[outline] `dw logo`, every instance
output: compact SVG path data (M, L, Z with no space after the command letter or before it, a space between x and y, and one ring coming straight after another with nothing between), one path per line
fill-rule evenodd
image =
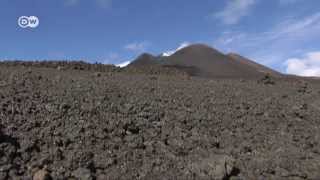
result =
M39 23L39 18L35 16L23 16L19 17L18 21L18 25L22 28L28 28L26 27L34 28L38 27Z

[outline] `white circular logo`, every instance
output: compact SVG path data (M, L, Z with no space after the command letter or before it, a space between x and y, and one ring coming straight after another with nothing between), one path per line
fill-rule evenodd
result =
M35 28L39 26L39 18L35 16L23 16L19 17L18 21L18 25L22 28L28 28L26 27Z

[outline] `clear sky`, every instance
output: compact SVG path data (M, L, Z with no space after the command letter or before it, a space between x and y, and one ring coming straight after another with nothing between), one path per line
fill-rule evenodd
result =
M305 75L320 75L320 0L314 0L11 0L0 0L0 59L48 60L55 59L82 59L91 62L113 63L117 64L130 60L143 52L149 52L157 55L177 48L182 44L205 43L225 52L235 52L248 57L260 63L267 65L283 72ZM22 28L17 25L19 16L37 16L41 22L37 28Z

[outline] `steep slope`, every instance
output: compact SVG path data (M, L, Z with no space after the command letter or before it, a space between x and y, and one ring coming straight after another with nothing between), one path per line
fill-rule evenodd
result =
M171 65L185 67L194 68L193 75L204 77L213 77L246 78L253 78L264 75L263 73L258 71L254 68L245 63L239 61L235 61L234 59L229 57L218 51L206 45L200 44L195 44L182 49L171 56L167 57L162 63L166 65Z
M282 74L272 69L257 63L252 60L249 59L238 54L234 53L231 53L227 54L227 56L241 63L248 65L252 67L258 71L260 72L269 74L275 76L282 76Z

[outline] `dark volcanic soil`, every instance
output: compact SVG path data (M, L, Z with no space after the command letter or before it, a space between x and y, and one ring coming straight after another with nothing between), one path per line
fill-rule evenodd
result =
M320 81L287 78L279 79L264 78L259 80L233 79L203 79L164 73L136 73L107 66L97 65L77 65L71 64L51 65L39 64L35 66L0 64L0 179L20 179L25 180L66 179L97 180L112 179L222 179L227 180L280 179L320 179Z

